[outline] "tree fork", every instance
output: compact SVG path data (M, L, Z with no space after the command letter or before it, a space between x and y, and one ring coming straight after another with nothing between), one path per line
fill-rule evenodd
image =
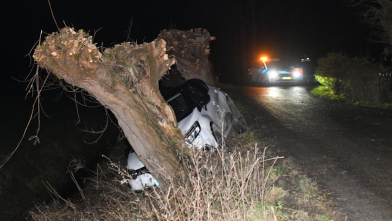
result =
M66 27L57 32L53 33L46 37L45 41L36 48L33 56L39 66L54 74L58 78L70 84L85 90L114 114L125 136L141 160L155 177L164 185L165 177L174 178L178 170L179 164L177 157L179 153L187 153L182 134L178 128L173 110L164 100L159 91L158 82L175 62L175 58L169 58L166 52L166 42L162 40L157 40L139 45L126 42L107 49L102 54L92 41L92 37L82 30L76 31L72 28ZM164 174L159 172L164 170Z

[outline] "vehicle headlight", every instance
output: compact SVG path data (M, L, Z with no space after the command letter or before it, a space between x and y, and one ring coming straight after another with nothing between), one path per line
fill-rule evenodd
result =
M149 171L145 168L147 167L143 167L141 168L136 170L130 169L128 169L128 173L133 180L134 180L140 175L147 173Z
M192 143L197 137L200 133L201 132L201 128L199 123L200 122L196 121L195 122L187 132L185 135L185 141L190 144L192 144Z
M295 71L294 71L293 75L295 78L299 78L301 74L299 73L301 72Z
M275 71L271 71L270 73L269 71L269 76L271 79L276 78L278 77L278 73Z

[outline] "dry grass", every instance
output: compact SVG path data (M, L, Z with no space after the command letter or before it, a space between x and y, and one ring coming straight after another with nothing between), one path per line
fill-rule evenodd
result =
M233 133L228 141L230 147L233 151L229 153L220 151L210 152L192 151L193 157L182 163L182 168L176 180L170 181L167 189L153 188L137 193L133 192L127 185L122 184L127 175L122 172L126 164L126 159L123 154L125 147L118 145L108 158L112 160L104 166L100 167L86 180L87 184L76 199L64 199L54 192L54 202L48 205L37 205L35 210L30 211L30 220L178 220L262 220L266 221L277 220L332 220L336 218L335 210L325 198L325 194L319 190L315 181L305 176L304 170L297 165L292 159L278 159L274 153L274 148L259 148L260 140L251 128L248 132L240 135Z
M330 207L328 203L319 191L315 181L304 175L291 159L278 159L279 157L268 158L266 149L259 149L256 143L247 143L243 145L238 142L230 146L235 150L231 153L218 151L210 152L192 151L193 157L184 163L178 179L170 181L167 189L153 188L140 192L134 192L125 184L121 184L126 178L122 172L125 167L125 158L123 154L124 147L117 147L119 154L113 152L107 165L100 167L86 180L87 184L85 188L80 190L81 194L74 199L64 199L47 184L54 196L54 201L48 205L39 205L31 211L29 219L36 220L197 220L333 220L335 208ZM236 137L236 141L242 141L254 136L252 133L248 132Z
M123 178L117 174L117 169L111 171L110 166L94 173L94 178L89 178L90 185L83 190L82 198L76 200L64 199L57 195L56 199L52 204L37 206L35 210L30 212L30 219L35 220L261 220L275 220L273 201L284 196L284 190L277 194L280 190L273 186L269 181L273 166L279 157L266 159L265 150L260 149L255 145L251 148L237 148L231 153L220 151L210 152L192 151L193 157L187 161L183 163L183 168L177 180L172 180L166 189L154 188L138 193L134 193L125 185L119 185Z

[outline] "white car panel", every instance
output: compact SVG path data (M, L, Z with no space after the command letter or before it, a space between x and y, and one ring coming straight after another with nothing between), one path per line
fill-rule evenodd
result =
M131 152L128 156L127 165L127 169L130 174L131 178L130 176L128 180L128 183L132 190L135 191L141 190L150 187L155 186L159 186L159 184L157 180L149 173L145 173L139 174L141 169L145 168L144 164L142 163L135 152Z
M179 122L178 121L178 126L181 131L181 133L185 136L191 127L196 121L199 122L201 129L199 136L198 135L194 141L193 139L193 143L188 143L186 144L190 147L196 147L200 149L207 145L214 147L217 147L218 145L213 134L212 134L210 125L211 119L204 109L200 112L195 108L190 115Z
M191 148L195 147L199 149L207 148L205 149L216 148L220 146L215 138L214 133L212 130L212 125L214 125L220 130L219 133L223 135L223 140L226 139L235 122L235 120L228 103L229 98L226 93L225 93L215 86L207 85L200 80L194 79L190 80L190 83L194 82L194 86L192 89L192 84L185 85L186 89L182 88L178 93L171 96L167 101L173 108L182 119L178 122L178 126L181 132L184 136L187 144ZM158 183L149 172L136 176L136 179L130 179L129 184L133 190L140 190L146 187L150 187L158 185ZM134 152L129 154L127 169L134 171L140 170L145 167ZM205 91L206 87L208 87L209 102L204 107L198 108L195 100L200 94L205 96L199 99L203 100L207 96L205 92L197 91L198 87ZM189 105L194 103L195 107ZM236 107L235 110L239 113ZM246 122L244 122L245 126L246 128Z
M133 191L137 191L150 187L157 186L159 185L156 185L157 182L153 176L149 173L145 173L136 177L136 179L129 179L128 181L129 185Z

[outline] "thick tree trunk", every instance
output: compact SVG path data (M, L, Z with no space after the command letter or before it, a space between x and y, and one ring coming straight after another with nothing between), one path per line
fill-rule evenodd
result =
M158 82L168 69L175 63L175 59L169 59L166 53L166 44L164 40L158 40L140 45L128 43L124 43L105 50L102 54L92 42L92 37L81 31L75 32L72 28L66 27L59 32L49 35L43 43L37 47L33 56L40 66L53 73L56 77L85 90L102 104L113 112L125 136L141 160L152 173L164 185L164 177L173 178L177 172L178 166L177 154L183 152L183 137L177 126L174 114L172 110L163 99L159 91ZM160 170L165 176L161 176Z
M176 29L168 30L164 30L159 34L158 39L162 39L167 42L168 54L175 57L177 65L177 68L181 75L185 80L196 78L200 79L207 83L211 85L216 85L216 80L211 72L208 58L210 51L209 45L210 39L210 35L208 31L204 29L192 29L187 31L175 30Z

